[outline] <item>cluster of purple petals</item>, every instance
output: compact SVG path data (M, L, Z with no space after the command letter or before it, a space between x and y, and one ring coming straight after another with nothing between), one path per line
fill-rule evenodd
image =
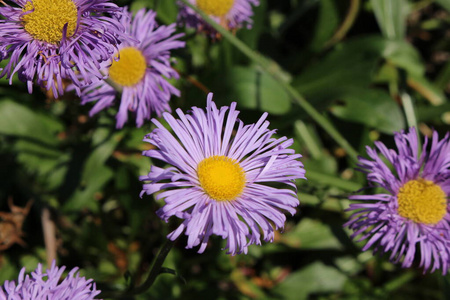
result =
M225 28L232 30L242 28L245 24L247 28L251 28L253 12L252 6L259 6L259 0L235 0L233 6L227 15L222 18L214 16L209 16L218 23L227 27ZM211 33L212 37L216 35L216 31L206 22L194 10L187 6L182 2L178 0L179 11L178 18L178 22L188 27L197 29L199 31L205 31ZM196 5L196 0L189 0L190 4Z
M145 9L140 9L130 23L132 15L125 10L124 14L128 17L122 19L122 24L126 29L127 34L131 35L137 42L124 42L119 49L132 46L140 50L145 57L148 67L143 79L139 83L134 86L129 87L125 86L123 87L119 110L116 117L117 121L117 128L122 128L128 119L128 114L130 111L136 113L136 123L138 127L142 126L145 120L149 120L154 112L158 117L165 111L170 111L169 101L172 95L180 96L179 90L172 86L166 79L179 78L178 74L171 66L171 61L170 51L174 49L185 47L185 42L177 40L184 34L173 34L176 31L175 24L164 26L159 26L155 20L156 14L153 10L146 12ZM116 97L117 93L114 88L102 80L97 80L93 84L83 89L81 97L83 104L91 102L96 102L90 113L91 116L112 105L116 102ZM103 71L107 74L107 68L110 64L103 64Z
M0 77L6 76L12 82L13 75L17 73L20 79L26 82L30 93L34 82L48 90L52 91L56 98L64 92L63 78L72 80L78 93L80 86L91 83L93 77L102 78L103 76L99 71L101 62L110 61L121 39L126 39L123 26L116 19L107 15L121 16L121 8L107 0L73 0L78 9L79 16L76 32L68 38L63 30L63 39L57 44L49 43L35 39L24 29L21 19L23 13L22 9L28 1L22 0L11 0L19 7L7 6L0 6L0 31L0 59L11 58L0 75Z
M17 282L13 281L6 281L0 288L0 300L20 300L24 299L33 300L92 300L100 293L92 279L87 279L78 275L78 268L72 269L62 281L61 276L65 270L64 266L60 268L57 267L54 261L51 267L44 272L40 263L36 270L29 275L25 275L25 268L21 269Z
M206 111L193 106L191 114L185 114L177 109L179 119L175 119L171 114L165 113L164 118L173 131L172 135L157 119L152 122L158 127L143 140L157 147L142 154L165 162L172 166L164 169L153 165L148 175L140 177L145 182L141 195L159 192L156 196L157 200L164 199L165 205L156 213L166 222L173 216L183 220L182 224L175 230L167 237L173 241L183 233L188 236L187 248L199 247L199 254L205 250L210 236L216 235L228 240L225 249L231 254L247 253L248 246L252 244L261 244L261 240L272 241L274 237L274 230L283 228L286 218L284 211L294 214L299 203L297 196L294 180L304 178L305 171L299 159L301 155L289 148L293 143L292 139L273 137L275 130L269 130L265 113L256 124L245 125L239 120L235 102L229 107L217 108L209 94ZM215 201L202 188L198 179L196 170L199 163L204 159L215 155L228 157L237 161L244 170L246 178L244 190L236 199L229 201ZM284 187L279 189L266 184L277 183Z
M421 149L414 127L407 132L395 133L394 137L397 150L389 149L381 142L376 142L374 149L367 147L369 159L360 158L360 171L366 173L370 187L380 187L385 191L372 195L354 195L349 198L360 202L351 204L349 209L353 214L345 225L354 231L352 237L360 236L359 240L367 240L364 251L372 247L377 251L390 252L390 259L395 263L400 263L404 267L409 267L417 263L421 267L432 272L440 268L445 275L450 267L450 216L448 212L441 221L434 225L417 223L398 214L398 206L397 195L401 187L409 181L421 178L431 181L441 187L448 197L450 193L450 138L448 133L440 140L437 132L434 132L431 141L426 138Z

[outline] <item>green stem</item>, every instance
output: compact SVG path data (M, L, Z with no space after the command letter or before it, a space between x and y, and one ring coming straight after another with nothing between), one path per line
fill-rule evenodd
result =
M406 117L408 125L408 127L414 127L416 131L417 134L418 132L417 121L413 103L410 95L404 92L401 96L403 107Z
M316 110L313 106L302 97L299 92L288 83L286 79L285 73L276 62L265 57L259 53L251 49L244 43L223 27L212 19L197 7L188 2L188 0L180 0L186 5L198 13L203 19L241 52L254 62L262 67L265 72L276 80L288 93L293 98L294 102L304 109L308 115L326 131L341 147L345 149L349 156L356 162L358 154L356 150L352 147L344 137L338 132L330 121Z
M167 239L156 258L148 277L144 283L140 286L130 291L128 294L132 294L135 295L140 294L146 291L151 287L154 282L156 278L160 273L163 264L166 258L173 246L175 242L170 240L171 239Z
M123 91L123 87L117 84L111 79L109 77L103 80L112 87L119 93L122 93Z
M153 284L157 277L161 273L163 262L164 264L165 259L169 253L173 246L175 242L167 239L165 243L162 247L157 257L156 258L151 270L147 278L143 284L137 287L132 287L128 290L119 292L115 291L111 292L107 291L101 293L98 297L103 299L110 298L122 298L128 296L141 294L147 291Z
M360 5L360 0L351 0L350 2L350 6L347 14L343 22L339 28L330 40L326 43L325 47L328 48L342 40L350 29L354 23L358 14L359 9Z

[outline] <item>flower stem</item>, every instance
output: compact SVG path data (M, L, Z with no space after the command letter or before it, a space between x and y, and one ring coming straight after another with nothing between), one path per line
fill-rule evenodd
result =
M326 49L336 44L343 39L354 23L358 14L359 9L360 5L361 5L360 0L350 0L350 7L349 7L347 15L339 28L333 36L325 45Z
M265 72L276 80L288 93L292 97L293 101L305 110L307 114L327 132L348 154L355 162L357 159L358 153L348 142L335 128L333 124L325 117L320 113L308 102L303 98L301 94L286 81L286 73L276 62L265 57L259 53L251 49L244 43L230 32L210 18L210 17L198 8L190 3L186 0L180 0L186 5L195 11L211 26L240 51L257 64L260 65Z
M408 125L408 127L414 127L414 128L419 141L420 140L419 129L418 129L416 116L413 103L410 95L405 92L401 94L401 96L403 107L406 117Z
M154 282L156 278L160 273L163 264L166 258L173 246L175 242L170 240L171 239L167 239L165 243L162 247L157 257L156 258L151 270L150 271L149 275L144 283L128 292L127 294L130 294L135 295L140 294L146 291L151 287Z
M141 294L147 291L152 286L155 281L157 277L161 272L163 263L164 263L165 259L169 253L173 246L175 242L167 239L165 243L162 247L159 253L154 262L149 274L147 278L143 284L137 287L131 286L129 290L125 291L103 291L98 297L104 299L109 298L114 298L121 299L128 296L136 295Z

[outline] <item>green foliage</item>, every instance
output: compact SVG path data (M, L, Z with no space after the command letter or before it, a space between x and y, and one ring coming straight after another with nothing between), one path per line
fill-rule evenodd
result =
M135 299L439 299L448 299L450 292L448 278L438 274L422 275L421 270L406 270L389 262L389 257L361 251L362 243L352 241L343 225L347 220L348 196L366 185L364 177L355 171L350 152L341 145L343 141L364 156L364 146L372 146L376 139L392 145L392 133L411 126L403 108L404 94L412 99L416 118L424 135L433 127L441 133L449 131L450 111L448 96L450 77L450 63L436 59L440 55L448 55L450 42L443 38L449 23L450 2L446 0L426 1L391 0L349 1L326 0L290 1L260 0L261 4L255 11L253 29L240 29L233 37L243 42L244 48L236 48L229 37L213 39L203 33L179 27L178 32L185 32L186 48L173 52L181 79L174 84L181 90L181 97L171 99L171 110L205 106L206 92L212 90L216 102L223 106L235 100L243 123L254 123L264 111L269 113L270 128L278 128L277 135L295 138L293 148L303 156L308 182L297 182L301 204L296 216L288 216L284 232L277 232L274 242L250 247L248 254L231 257L221 250L225 242L219 237L213 238L203 255L184 248L185 236L180 239L164 263L167 272L158 276L152 288ZM24 225L26 246L15 245L0 254L0 282L17 277L22 265L31 271L38 262L46 262L41 220L42 209L49 208L57 230L58 262L69 267L80 266L84 275L94 278L102 290L125 290L131 282L143 283L160 247L177 224L175 220L165 224L154 212L164 203L149 196L140 197L142 185L138 177L146 174L152 164L161 164L140 155L149 146L141 141L154 127L150 122L136 129L132 121L121 130L115 128L116 105L92 118L88 116L91 105L81 106L75 94L67 93L59 100L51 99L37 87L31 96L16 77L12 85L0 78L0 211L9 212L7 200L11 196L16 205L23 207L31 198L35 201ZM124 0L116 2L135 11L143 7L156 9L161 25L176 22L178 10L175 0ZM308 102L322 119L343 137L339 140L296 100L296 95ZM351 5L359 8L353 17L348 11ZM349 30L341 29L344 21Z

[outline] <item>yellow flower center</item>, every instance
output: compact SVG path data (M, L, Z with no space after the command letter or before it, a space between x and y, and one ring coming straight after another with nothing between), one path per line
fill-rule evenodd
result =
M197 172L201 186L210 197L218 201L230 201L236 199L242 192L244 188L246 179L245 178L245 172L236 160L230 158L225 156L212 156L202 160L198 165Z
M132 86L140 82L143 77L144 77L147 66L145 58L141 51L133 47L125 47L119 51L119 61L112 60L114 61L109 69L109 77L116 83L122 86Z
M36 39L50 43L56 43L62 40L64 24L68 24L67 29L67 38L73 35L76 29L78 16L77 7L72 0L33 0L26 3L22 11L26 13L21 17L24 24L24 29Z
M430 181L422 179L412 180L401 187L397 196L398 202L398 212L400 216L410 219L417 223L432 224L436 224L443 219L447 211L447 204L446 195L441 187Z
M225 16L230 10L234 4L234 0L197 0L196 2L197 6L207 14L219 17Z

